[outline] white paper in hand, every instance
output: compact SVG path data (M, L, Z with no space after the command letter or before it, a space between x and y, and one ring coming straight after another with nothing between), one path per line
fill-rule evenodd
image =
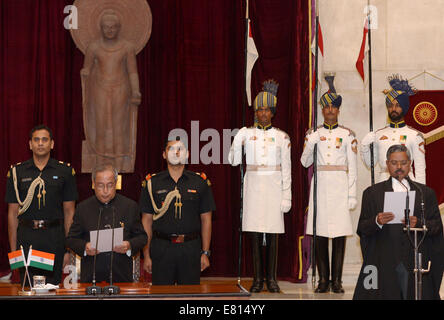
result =
M108 252L112 251L112 229L103 229L99 231L98 245L98 249L99 253ZM123 244L123 227L114 229L114 247ZM97 237L97 230L93 230L95 231L90 231L90 243L92 248L95 248Z
M401 224L403 219L405 218L406 198L406 192L385 192L384 203L384 212L392 212L396 217L387 224ZM416 191L409 191L409 210L410 208L409 216L414 216L414 208Z

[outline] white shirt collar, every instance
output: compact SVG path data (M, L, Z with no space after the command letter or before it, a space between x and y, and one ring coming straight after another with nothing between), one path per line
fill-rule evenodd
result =
M404 178L402 181L402 184L397 180L396 178L392 177L392 185L394 192L404 192L406 191L405 187L402 185L403 183L410 191L410 186L407 180Z

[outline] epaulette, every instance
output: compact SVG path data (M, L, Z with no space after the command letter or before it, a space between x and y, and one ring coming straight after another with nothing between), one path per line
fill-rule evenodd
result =
M65 163L62 161L58 161L59 166L60 165L64 165L63 166L69 169L70 168L72 169L70 170L73 177L76 173L73 167L71 167L70 163Z
M311 128L306 131L306 135L308 135L312 133L314 129L312 128L314 127ZM319 129L323 127L323 125L321 125L316 128Z
M424 137L423 133L416 129L408 125L407 124L407 128L408 128L416 132L418 136L419 135L424 141Z
M8 170L7 177L8 179L11 175L11 169L20 165L22 163L20 162L19 162L14 165L10 165L10 168Z
M389 126L385 126L385 127L379 129L374 132L376 133L387 128L389 128Z
M195 175L199 175L203 180L206 180L207 178L206 174L202 172L203 173L194 172L197 174Z
M272 127L277 130L275 131L282 132L280 133L284 134L284 139L289 139L289 135L283 130L279 128L275 127Z
M350 135L356 136L355 132L352 130L342 125L339 125L340 128L344 129L349 131Z
M196 172L196 175L199 175L203 180L207 182L208 186L211 186L211 182L210 181L207 177L205 173L201 172L203 173L200 173Z
M59 164L62 164L69 167L71 166L70 163L65 163L62 161L58 161Z
M157 174L147 174L145 178L142 182L142 188L145 188L147 184L147 180L148 182L152 177L156 175Z

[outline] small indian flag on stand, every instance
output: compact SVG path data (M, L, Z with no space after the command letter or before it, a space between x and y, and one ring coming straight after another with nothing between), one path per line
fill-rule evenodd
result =
M47 253L42 251L35 250L31 248L30 248L28 256L28 261L27 265L29 266L51 271L53 270L55 255L51 253Z
M21 250L18 250L8 253L9 262L10 264L10 269L13 270L25 266L24 261L24 257Z

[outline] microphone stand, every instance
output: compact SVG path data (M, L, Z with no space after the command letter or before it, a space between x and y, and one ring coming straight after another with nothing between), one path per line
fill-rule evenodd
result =
M121 289L117 286L113 285L113 263L114 243L114 233L115 213L115 208L116 207L112 206L112 246L110 266L110 285L103 288L104 290L104 294L112 295L115 294L119 294Z
M97 228L97 234L95 248L96 252L95 250L93 265L93 273L92 286L87 287L86 290L87 295L92 295L101 294L102 292L102 288L96 285L96 262L98 243L99 235L99 231L101 219L102 211L103 211L103 207L101 206L99 210L99 214Z
M406 204L406 228L403 229L407 231L407 234L410 242L413 247L414 251L414 269L413 269L415 281L415 300L422 300L422 274L430 272L431 261L429 261L427 269L422 269L422 253L419 252L419 248L423 242L425 238L427 231L425 220L425 207L423 193L421 188L414 182L411 179L407 178L408 181L419 189L421 196L421 216L422 228L410 228L410 220L408 216L409 212L409 190L400 180L401 186L402 184L407 191ZM418 243L418 232L422 232L422 236ZM414 240L412 241L410 233L412 230L414 234Z

